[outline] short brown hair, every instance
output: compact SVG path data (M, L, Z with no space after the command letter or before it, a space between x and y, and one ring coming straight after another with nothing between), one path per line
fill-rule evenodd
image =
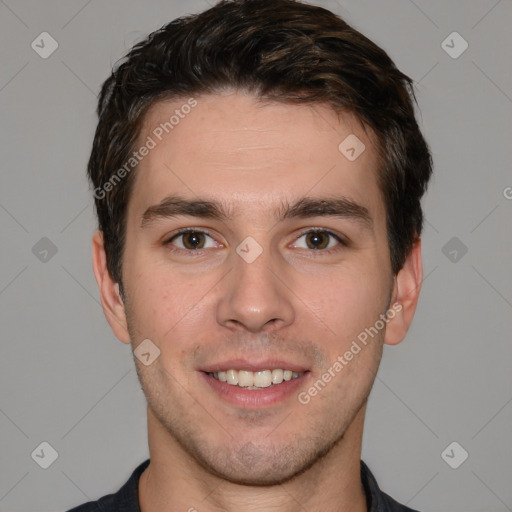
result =
M88 174L95 191L102 190L101 195L95 193L95 204L100 228L104 235L108 269L113 279L122 286L122 265L125 240L127 207L135 175L135 170L113 186L105 186L130 157L148 109L159 100L211 94L230 88L248 91L261 99L292 103L328 103L337 111L349 111L377 135L380 165L376 176L386 205L387 231L393 273L399 271L422 229L423 217L420 201L432 172L431 154L415 119L413 82L408 76L399 71L387 53L336 15L323 8L290 0L224 0L202 13L179 18L165 25L134 46L102 86L97 111L99 118L88 166Z

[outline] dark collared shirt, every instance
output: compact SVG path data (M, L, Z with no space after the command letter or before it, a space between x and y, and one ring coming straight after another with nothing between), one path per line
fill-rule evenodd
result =
M117 493L105 496L97 501L86 503L70 510L67 512L141 512L139 505L138 494L138 484L140 476L149 464L149 459L137 467L132 474L129 479ZM365 463L361 460L361 478L365 491L368 508L368 512L418 512L400 504L379 489L377 482Z

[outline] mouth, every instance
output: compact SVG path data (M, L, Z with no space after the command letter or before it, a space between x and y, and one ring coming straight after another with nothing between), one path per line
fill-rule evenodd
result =
M224 382L229 385L252 390L263 389L296 379L302 376L306 372L296 372L289 369L283 369L278 368L270 370L259 370L254 372L245 370L230 369L226 371L210 372L206 374L220 382Z
M208 390L213 391L218 398L240 408L249 409L256 409L279 404L297 393L299 389L308 383L311 371L305 367L281 361L254 363L239 360L217 365L203 369L199 373L208 385Z

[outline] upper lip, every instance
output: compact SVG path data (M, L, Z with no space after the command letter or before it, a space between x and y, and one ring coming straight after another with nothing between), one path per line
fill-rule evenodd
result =
M270 370L277 369L290 370L294 372L301 373L309 370L305 365L298 363L276 359L254 360L249 361L246 359L231 359L226 361L209 364L199 369L202 371L209 373L213 373L221 371L226 371L231 369L255 372L262 370Z

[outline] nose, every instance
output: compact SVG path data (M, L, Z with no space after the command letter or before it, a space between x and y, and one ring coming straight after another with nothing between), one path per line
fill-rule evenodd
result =
M295 313L292 301L293 293L286 285L286 279L280 275L275 264L275 271L271 267L270 251L266 248L257 259L249 263L237 254L233 254L234 267L222 282L217 309L217 319L218 323L231 329L243 328L254 333L263 331L268 332L283 328L294 321Z

